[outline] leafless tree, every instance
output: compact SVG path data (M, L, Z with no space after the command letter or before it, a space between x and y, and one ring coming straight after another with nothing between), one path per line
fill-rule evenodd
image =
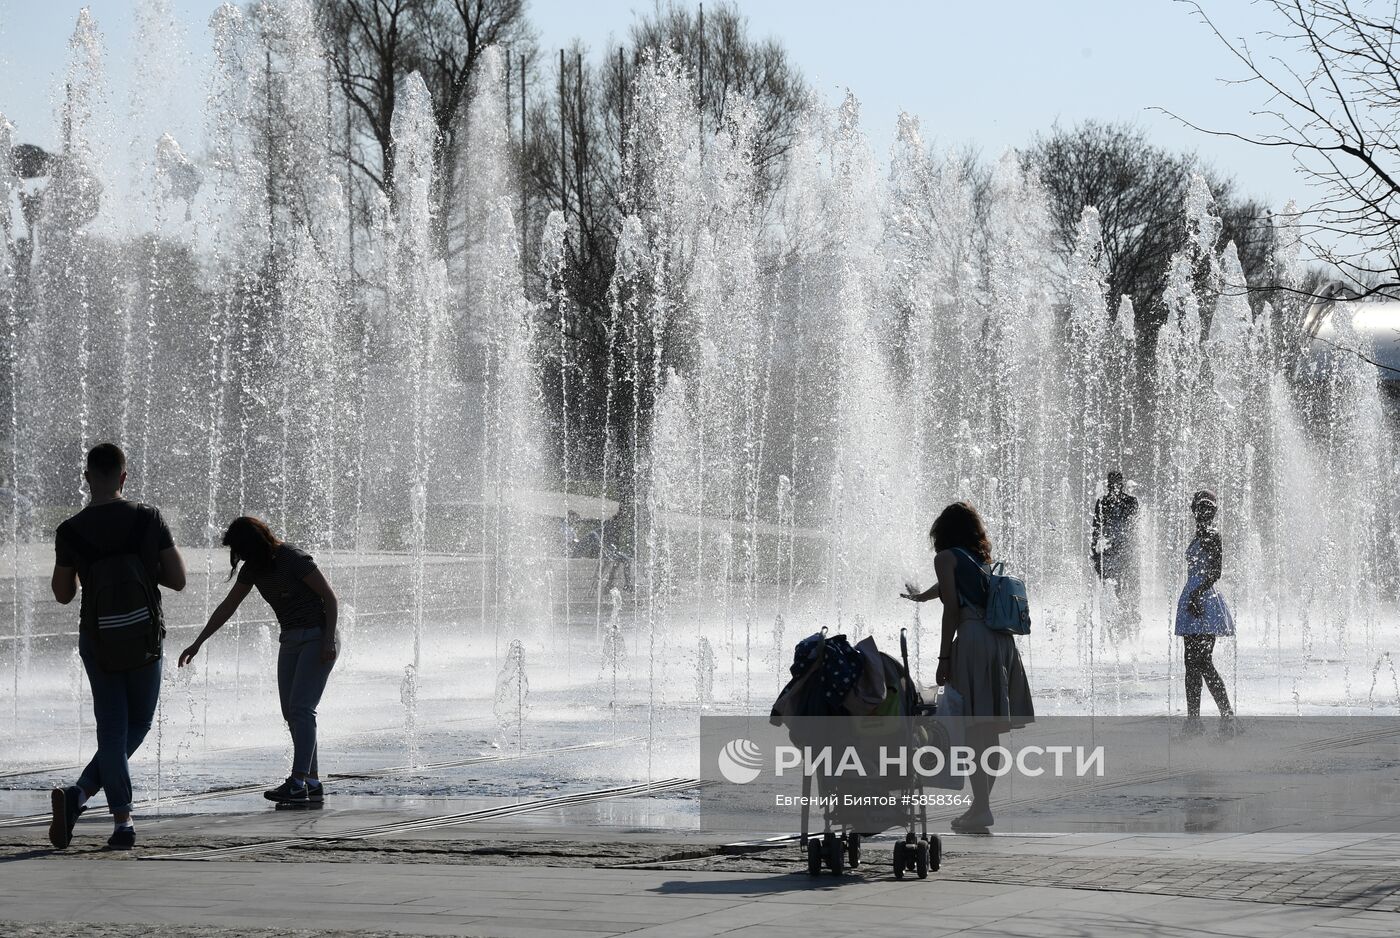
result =
M1233 181L1206 168L1193 153L1175 154L1151 143L1144 131L1130 124L1087 121L1072 128L1057 127L1036 137L1020 154L1047 190L1058 248L1066 258L1072 253L1081 211L1091 205L1099 209L1108 263L1110 296L1131 296L1143 337L1161 322L1164 275L1172 254L1180 248L1185 232L1184 203L1192 174L1202 171L1210 182L1223 223L1222 243L1235 241L1248 280L1262 286L1268 275L1271 235L1267 210L1257 201L1235 198Z
M372 155L356 152L341 154L387 195L393 192L395 160L391 128L399 90L404 79L417 67L419 55L412 25L413 14L422 10L425 0L335 0L322 6L327 52L342 90L377 151Z
M1395 4L1345 0L1261 0L1279 25L1257 34L1267 51L1257 51L1246 38L1226 36L1198 2L1184 0L1203 24L1222 42L1244 69L1244 77L1232 83L1259 86L1266 100L1255 114L1273 126L1256 132L1204 128L1180 117L1185 124L1211 134L1290 151L1304 173L1318 184L1322 194L1317 203L1299 213L1298 223L1313 254L1333 267L1356 295L1400 297L1400 143L1395 136L1400 113L1400 35Z
M433 97L438 135L438 178L434 181L443 248L456 246L448 234L461 188L472 184L454 163L460 153L462 121L480 53L492 43L512 51L510 86L513 117L518 120L522 82L526 93L525 131L520 142L521 219L527 287L536 297L566 294L568 311L550 310L540 317L546 396L557 400L566 371L570 374L570 417L578 421L572 444L587 449L595 444L582 435L597 430L611 375L614 384L645 376L615 360L621 345L610 340L609 289L625 203L631 212L646 208L627 202L623 168L633 86L638 67L649 56L666 50L676 55L692 74L703 125L695 130L701 137L721 124L742 97L757 109L754 157L759 203L768 205L782 183L786 159L811 96L807 84L779 42L755 38L735 3L721 2L700 9L665 0L636 18L625 40L591 55L577 42L560 55L538 55L523 0L326 0L322 8L325 43L336 77L350 105L352 133L340 156L354 164L361 180L393 197L395 160L391 130L398 93L409 73L420 72ZM563 211L569 230L561 283L550 284L535 264L546 219L553 210ZM619 392L645 398L648 390L628 387ZM644 432L640 428L618 427L620 433Z
M623 212L644 210L632 193L624 194L623 152L631 119L631 97L637 70L646 59L665 50L675 54L690 72L704 127L695 128L699 136L718 128L741 98L753 104L758 114L754 152L757 199L767 206L782 184L786 163L812 92L779 42L753 37L746 18L732 3L705 4L703 20L698 9L666 1L635 20L626 40L591 58L577 42L559 57L543 56L533 75L522 173L528 196L527 256L535 256L545 219L550 210L563 210L570 230L563 275L571 307L567 316L548 315L544 322L548 355L562 354L557 330L562 328L574 377L571 410L580 417L575 439L582 448L596 444L584 435L598 430L611 373L614 385L635 379L644 384L650 369L637 369L610 358L626 351L620 343L609 343L609 291ZM546 396L554 397L560 390L550 384L560 370L546 367ZM612 390L646 399L652 389L631 386ZM616 432L645 434L645 428L619 427ZM536 278L530 288L542 294L543 280Z
M758 39L750 34L746 18L732 1L707 6L702 17L699 10L674 2L657 0L651 14L636 19L629 36L634 56L667 49L689 65L695 75L702 110L712 126L720 124L738 100L748 101L758 109L758 124L754 144L754 158L761 198L773 193L782 177L785 159L796 138L799 120L810 102L811 90L782 45L775 39Z
M535 56L534 33L525 16L526 0L449 0L445 2L427 3L416 25L420 35L417 67L432 96L435 121L438 133L434 164L438 167L435 192L443 217L454 217L458 185L472 183L459 177L457 161L461 154L466 106L475 90L474 82L482 52L493 45L509 51L516 67L522 60L532 66Z
M469 100L472 78L483 51L494 44L512 48L519 54L532 55L533 35L525 16L525 0L329 0L321 9L327 51L340 88L350 103L355 127L370 142L367 148L355 145L353 134L349 152L338 153L392 199L395 163L392 135L393 116L404 78L416 71L421 75L431 95L437 132L435 154L438 171L433 187L442 218L450 216L455 194L455 164L465 103Z

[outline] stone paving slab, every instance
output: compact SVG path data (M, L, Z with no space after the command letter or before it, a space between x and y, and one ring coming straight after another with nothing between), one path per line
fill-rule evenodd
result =
M1125 894L1203 897L1295 906L1337 907L1384 912L1400 912L1400 838L1390 834L1238 835L1073 835L945 837L945 863L940 878L967 883L1041 886ZM805 868L798 846L788 843L766 851L736 854L725 849L721 832L674 832L552 828L460 827L395 834L392 838L329 840L350 821L328 811L220 816L215 824L202 815L141 820L139 858L178 857L191 851L212 850L199 858L239 865L296 858L331 865L507 867L533 877L542 869L578 869L571 882L587 882L586 870L617 868L783 875ZM0 829L0 861L44 858L51 855L42 826ZM75 861L125 862L133 857L101 850L107 829L100 819L81 822L67 857ZM889 838L867 844L866 864L855 875L870 883L890 879ZM257 849L231 855L218 852L248 845ZM318 839L274 845L289 836ZM383 820L406 817L385 812Z
M141 848L131 854L103 852L106 819L83 819L73 848L60 855L49 849L42 824L0 828L0 937L39 938L112 934L113 938L295 934L287 929L315 927L317 934L391 935L596 936L811 935L947 934L1212 936L1301 934L1315 937L1400 935L1400 835L1380 833L1142 835L1131 833L945 836L945 864L929 881L895 882L889 872L889 837L867 842L866 863L847 877L808 878L796 843L744 854L724 850L726 841L767 837L764 832L670 830L507 821L407 832L365 840L333 839L340 830L422 817L402 808L372 814L351 810L168 815L139 819ZM251 852L201 861L150 859L193 849L256 845ZM74 929L72 922L114 922L134 930ZM290 836L313 839L283 847L269 845Z
M1058 887L965 882L937 876L924 882L779 874L659 870L512 869L436 865L331 864L316 862L120 862L100 865L51 856L0 863L0 933L17 938L166 938L177 935L207 938L325 935L341 936L432 935L507 936L514 938L626 935L642 938L698 938L711 935L807 938L813 934L879 936L975 934L1091 938L1129 934L1187 938L1294 935L1314 938L1392 934L1400 918L1384 913L1176 896L1096 893Z

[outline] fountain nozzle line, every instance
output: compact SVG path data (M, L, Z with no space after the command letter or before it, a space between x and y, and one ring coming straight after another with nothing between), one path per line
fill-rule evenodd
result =
M447 768L508 761L535 756L550 755L615 747L642 740L639 736L626 737L553 748L484 755L414 766L400 765L354 773L327 775L327 780L382 778L401 771L437 768ZM132 808L137 811L245 794L253 794L263 790L262 784L210 790L137 803ZM51 815L46 813L11 818L0 820L0 828L25 826L50 820Z
M621 798L682 791L701 787L713 783L694 778L674 778L628 786L593 790L463 813L416 819L337 833L178 853L139 857L143 860L213 860L268 849L286 848L313 844L360 840L400 833L428 830L508 817L559 807L568 807Z

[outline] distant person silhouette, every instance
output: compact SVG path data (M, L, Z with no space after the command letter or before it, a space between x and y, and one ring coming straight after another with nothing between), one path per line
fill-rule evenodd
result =
M1217 497L1210 490L1200 490L1192 498L1191 509L1196 521L1196 534L1187 549L1187 581L1178 599L1174 633L1184 639L1185 685L1188 716L1183 728L1183 735L1199 735L1202 731L1200 716L1202 683L1209 689L1220 713L1222 735L1233 735L1238 729L1224 683L1212 660L1216 636L1235 634L1233 618L1224 599L1215 586L1223 571L1223 543L1212 523L1218 511Z
M1107 585L1111 586L1120 605L1122 622L1135 622L1137 618L1139 571L1137 551L1137 520L1139 512L1139 500L1127 492L1122 471L1113 470L1108 473L1106 494L1095 501L1093 512L1091 539L1091 556L1096 574Z
M600 520L597 533L599 549L604 575L603 593L611 592L620 575L622 583L622 589L630 593L634 588L633 557L622 548L619 542L617 526Z
M225 599L220 603L195 641L180 654L179 666L190 663L204 643L232 617L254 586L272 608L280 626L277 674L281 710L291 735L294 753L290 776L282 784L263 793L268 800L295 807L320 807L325 793L318 774L316 711L338 654L336 630L339 607L335 593L309 554L277 538L268 526L258 518L243 516L231 522L221 542L230 549L230 577L237 576Z
M578 511L568 510L561 526L561 534L563 541L563 553L566 558L574 559L596 557L589 546L589 541L596 539L596 533L586 528Z
M76 784L52 790L49 838L55 849L65 849L71 841L74 825L90 797L103 789L115 826L107 848L125 850L135 845L135 831L131 816L133 797L128 761L150 730L159 699L164 629L159 586L182 591L186 582L185 566L166 524L157 508L124 499L122 491L127 478L125 455L114 443L100 443L88 452L84 474L91 496L87 506L57 527L52 589L58 603L69 604L81 588L78 651L91 686L98 751L83 770Z
M623 589L630 592L633 588L632 559L618 544L614 525L609 525L601 518L594 523L585 526L577 512L571 510L567 513L563 526L563 533L566 555L571 558L597 558L600 562L602 592L609 594L620 575Z

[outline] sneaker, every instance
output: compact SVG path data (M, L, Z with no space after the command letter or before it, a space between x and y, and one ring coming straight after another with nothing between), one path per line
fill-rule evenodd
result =
M1219 734L1221 738L1232 738L1243 734L1243 728L1238 719L1233 713L1221 715L1219 729Z
M1186 718L1182 725L1181 732L1181 737L1194 737L1202 735L1204 731L1203 723L1198 716Z
M312 785L306 785L307 796L307 800L311 805L322 806L324 802L324 785L320 784Z
M304 782L299 782L290 777L276 788L265 791L264 796L267 800L279 803L305 803L309 800L307 787Z
M989 808L972 808L952 821L950 825L953 831L959 833L986 833L995 820Z
M49 830L49 839L54 848L61 850L69 846L77 817L86 810L86 806L80 806L78 802L80 790L76 785L63 788L54 788L51 793L52 818Z
M107 842L107 850L131 850L135 844L135 832L132 826L117 827Z

